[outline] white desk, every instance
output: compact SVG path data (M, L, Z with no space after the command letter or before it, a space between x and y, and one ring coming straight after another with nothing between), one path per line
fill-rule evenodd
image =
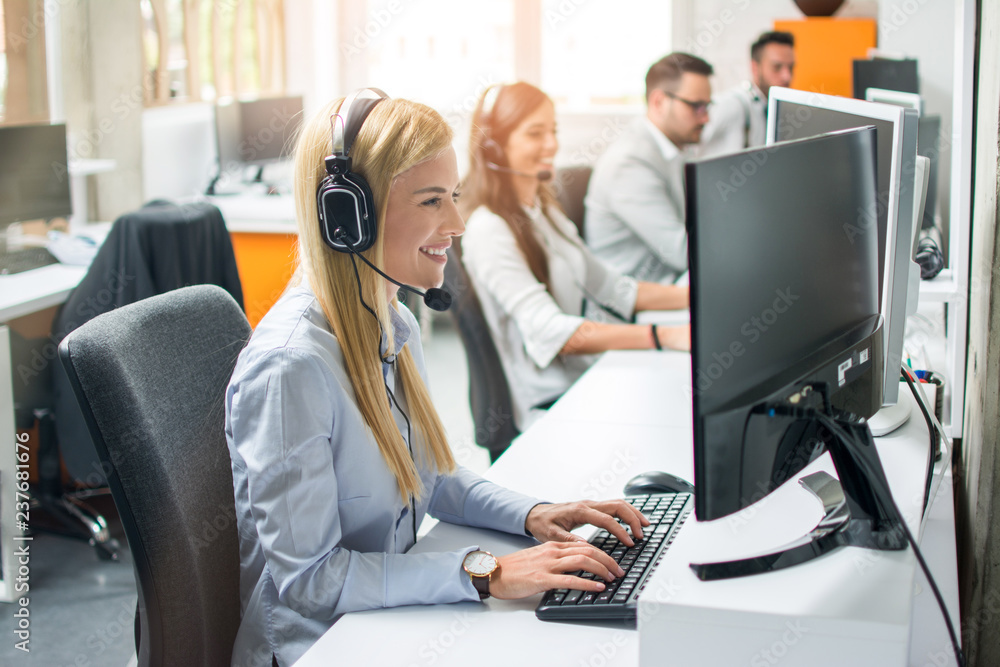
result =
M13 275L0 276L0 558L2 562L0 569L0 602L9 602L15 599L14 582L15 571L14 550L17 545L12 538L22 532L16 528L14 480L16 470L15 451L15 429L13 403L13 382L17 381L17 372L11 360L9 329L2 323L63 303L86 273L87 267L55 264Z
M546 415L516 441L486 476L497 483L553 501L620 497L623 484L634 475L650 469L664 469L693 480L689 356L681 353L619 352L606 354ZM750 664L753 652L745 653L738 662L706 660L711 651L728 647L731 628L715 626L709 644L705 642L710 613L696 634L673 633L671 654L686 658L675 662L657 654L640 661L640 632L611 624L543 623L533 616L539 595L525 600L408 607L351 614L342 618L296 663L300 667L317 667L330 664L443 665L493 664L604 665L671 664L687 665ZM695 609L700 601L720 597L767 620L767 612L794 610L797 599L825 600L838 610L877 607L883 587L873 583L895 568L891 591L899 599L880 605L894 612L893 622L910 615L914 558L910 553L870 557L869 577L845 576L844 569L856 571L855 559L873 554L856 549L847 549L786 572L714 584L691 583L676 598L676 610ZM924 542L934 544L928 556L957 622L957 584L950 485L940 492L934 511L940 518L929 523ZM501 555L532 544L528 539L439 523L413 549L419 552L454 549L474 543ZM880 440L892 486L898 498L911 497L913 484L899 469L912 466L927 441L922 421L914 418L901 432ZM924 667L931 652L951 657L944 628L929 591L913 597L913 615L920 628L912 633L909 664ZM789 534L801 526L788 524L780 514L769 522L749 521L745 532L756 540L741 547L751 551L769 538L771 547L781 545L784 535L767 535L768 526L777 521ZM658 574L667 578L689 572L678 545L687 551L695 540L678 538ZM773 578L780 575L810 582L775 601ZM784 507L777 494L760 506L760 518ZM771 635L762 627L747 633L762 649ZM701 597L705 586L726 590L724 595ZM792 514L811 504L805 499L788 505ZM842 578L826 578L830 561L838 561L832 572ZM788 656L780 664L797 664ZM703 529L717 524L692 524ZM806 493L794 487L783 491Z

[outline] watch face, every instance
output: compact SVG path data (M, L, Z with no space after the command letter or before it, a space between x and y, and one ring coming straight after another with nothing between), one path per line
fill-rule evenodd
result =
M497 563L496 558L490 553L483 551L475 551L470 553L466 556L463 564L466 570L473 575L482 576L488 575L496 569Z

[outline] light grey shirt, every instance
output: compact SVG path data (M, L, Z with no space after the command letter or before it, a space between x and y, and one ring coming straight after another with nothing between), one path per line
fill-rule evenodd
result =
M239 358L226 394L226 432L232 463L240 547L242 619L231 664L270 667L272 651L283 666L292 664L345 612L404 605L442 603L480 599L460 563L473 546L447 553L405 554L413 543L412 516L360 412L344 364L342 350L310 288L302 286L289 291L262 320ZM439 474L418 454L416 459L424 493L416 504L416 524L428 513L444 521L523 534L528 511L540 501L501 488L460 467L453 475ZM409 345L422 378L427 376L415 318L404 306L391 311L396 349ZM405 411L407 401L401 386L397 391L393 358L382 364L385 380ZM404 439L408 431L396 409L392 410ZM414 452L422 451L422 438L414 431Z
M710 157L739 151L745 148L765 145L767 99L753 83L747 81L721 93L713 99L709 120L702 133L702 139L696 150L698 157Z
M684 188L683 173L685 157L647 118L641 118L608 148L595 165L585 201L585 231L588 245L596 256L617 271L641 281L672 283L687 267L687 238L684 214Z
M523 431L540 415L533 407L557 399L596 359L596 355L560 355L561 349L587 319L620 322L595 305L596 301L629 320L633 314L637 293L637 283L606 266L594 257L580 239L575 226L558 209L550 209L548 219L537 205L526 210L533 232L547 254L551 293L535 278L510 229L503 219L482 205L470 216L462 241L463 259L479 298L511 390L515 424Z

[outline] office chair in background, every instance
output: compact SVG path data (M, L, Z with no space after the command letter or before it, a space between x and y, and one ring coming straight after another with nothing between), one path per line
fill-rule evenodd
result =
M476 443L489 451L491 462L495 462L520 432L513 423L513 409L509 386L479 300L462 262L460 241L456 236L448 253L449 260L446 264L444 287L453 297L453 303L449 311L459 332L466 355L469 372L469 399L474 423Z
M566 215L576 226L581 238L585 238L584 233L584 216L585 210L584 201L592 172L592 167L584 165L557 169L553 186L558 200Z
M242 309L224 289L206 284L180 289L105 313L72 332L59 347L59 355L106 474L134 561L138 592L136 619L136 649L139 667L183 665L194 667L228 665L240 620L239 553L231 464L224 431L224 393L239 354L252 332Z
M225 288L242 308L242 290L230 237L221 214L216 207L204 203L179 205L164 201L152 201L136 211L119 217L80 284L72 292L57 314L52 326L53 340L57 343L78 327L100 314L146 298L188 285L215 284ZM57 447L47 447L45 456L39 455L40 465L46 468L58 467L59 453L72 479L89 487L106 487L105 475L65 372L59 364L52 364L52 405ZM106 545L98 535L92 541L102 558L114 557L113 545ZM91 530L107 523L100 515L91 510L95 520L87 525Z

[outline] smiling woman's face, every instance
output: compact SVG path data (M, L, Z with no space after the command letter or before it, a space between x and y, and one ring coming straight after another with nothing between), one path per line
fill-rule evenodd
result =
M552 172L554 157L558 149L556 133L556 122L554 106L551 101L545 100L542 104L523 120L511 133L504 147L504 151L511 169L533 175L543 171Z
M419 164L397 176L391 186L385 215L384 268L386 273L402 283L423 289L440 286L444 281L445 251L451 244L452 237L463 234L465 227L456 205L459 180L456 155L454 149L448 149L435 158ZM390 297L395 294L397 287L387 282Z

